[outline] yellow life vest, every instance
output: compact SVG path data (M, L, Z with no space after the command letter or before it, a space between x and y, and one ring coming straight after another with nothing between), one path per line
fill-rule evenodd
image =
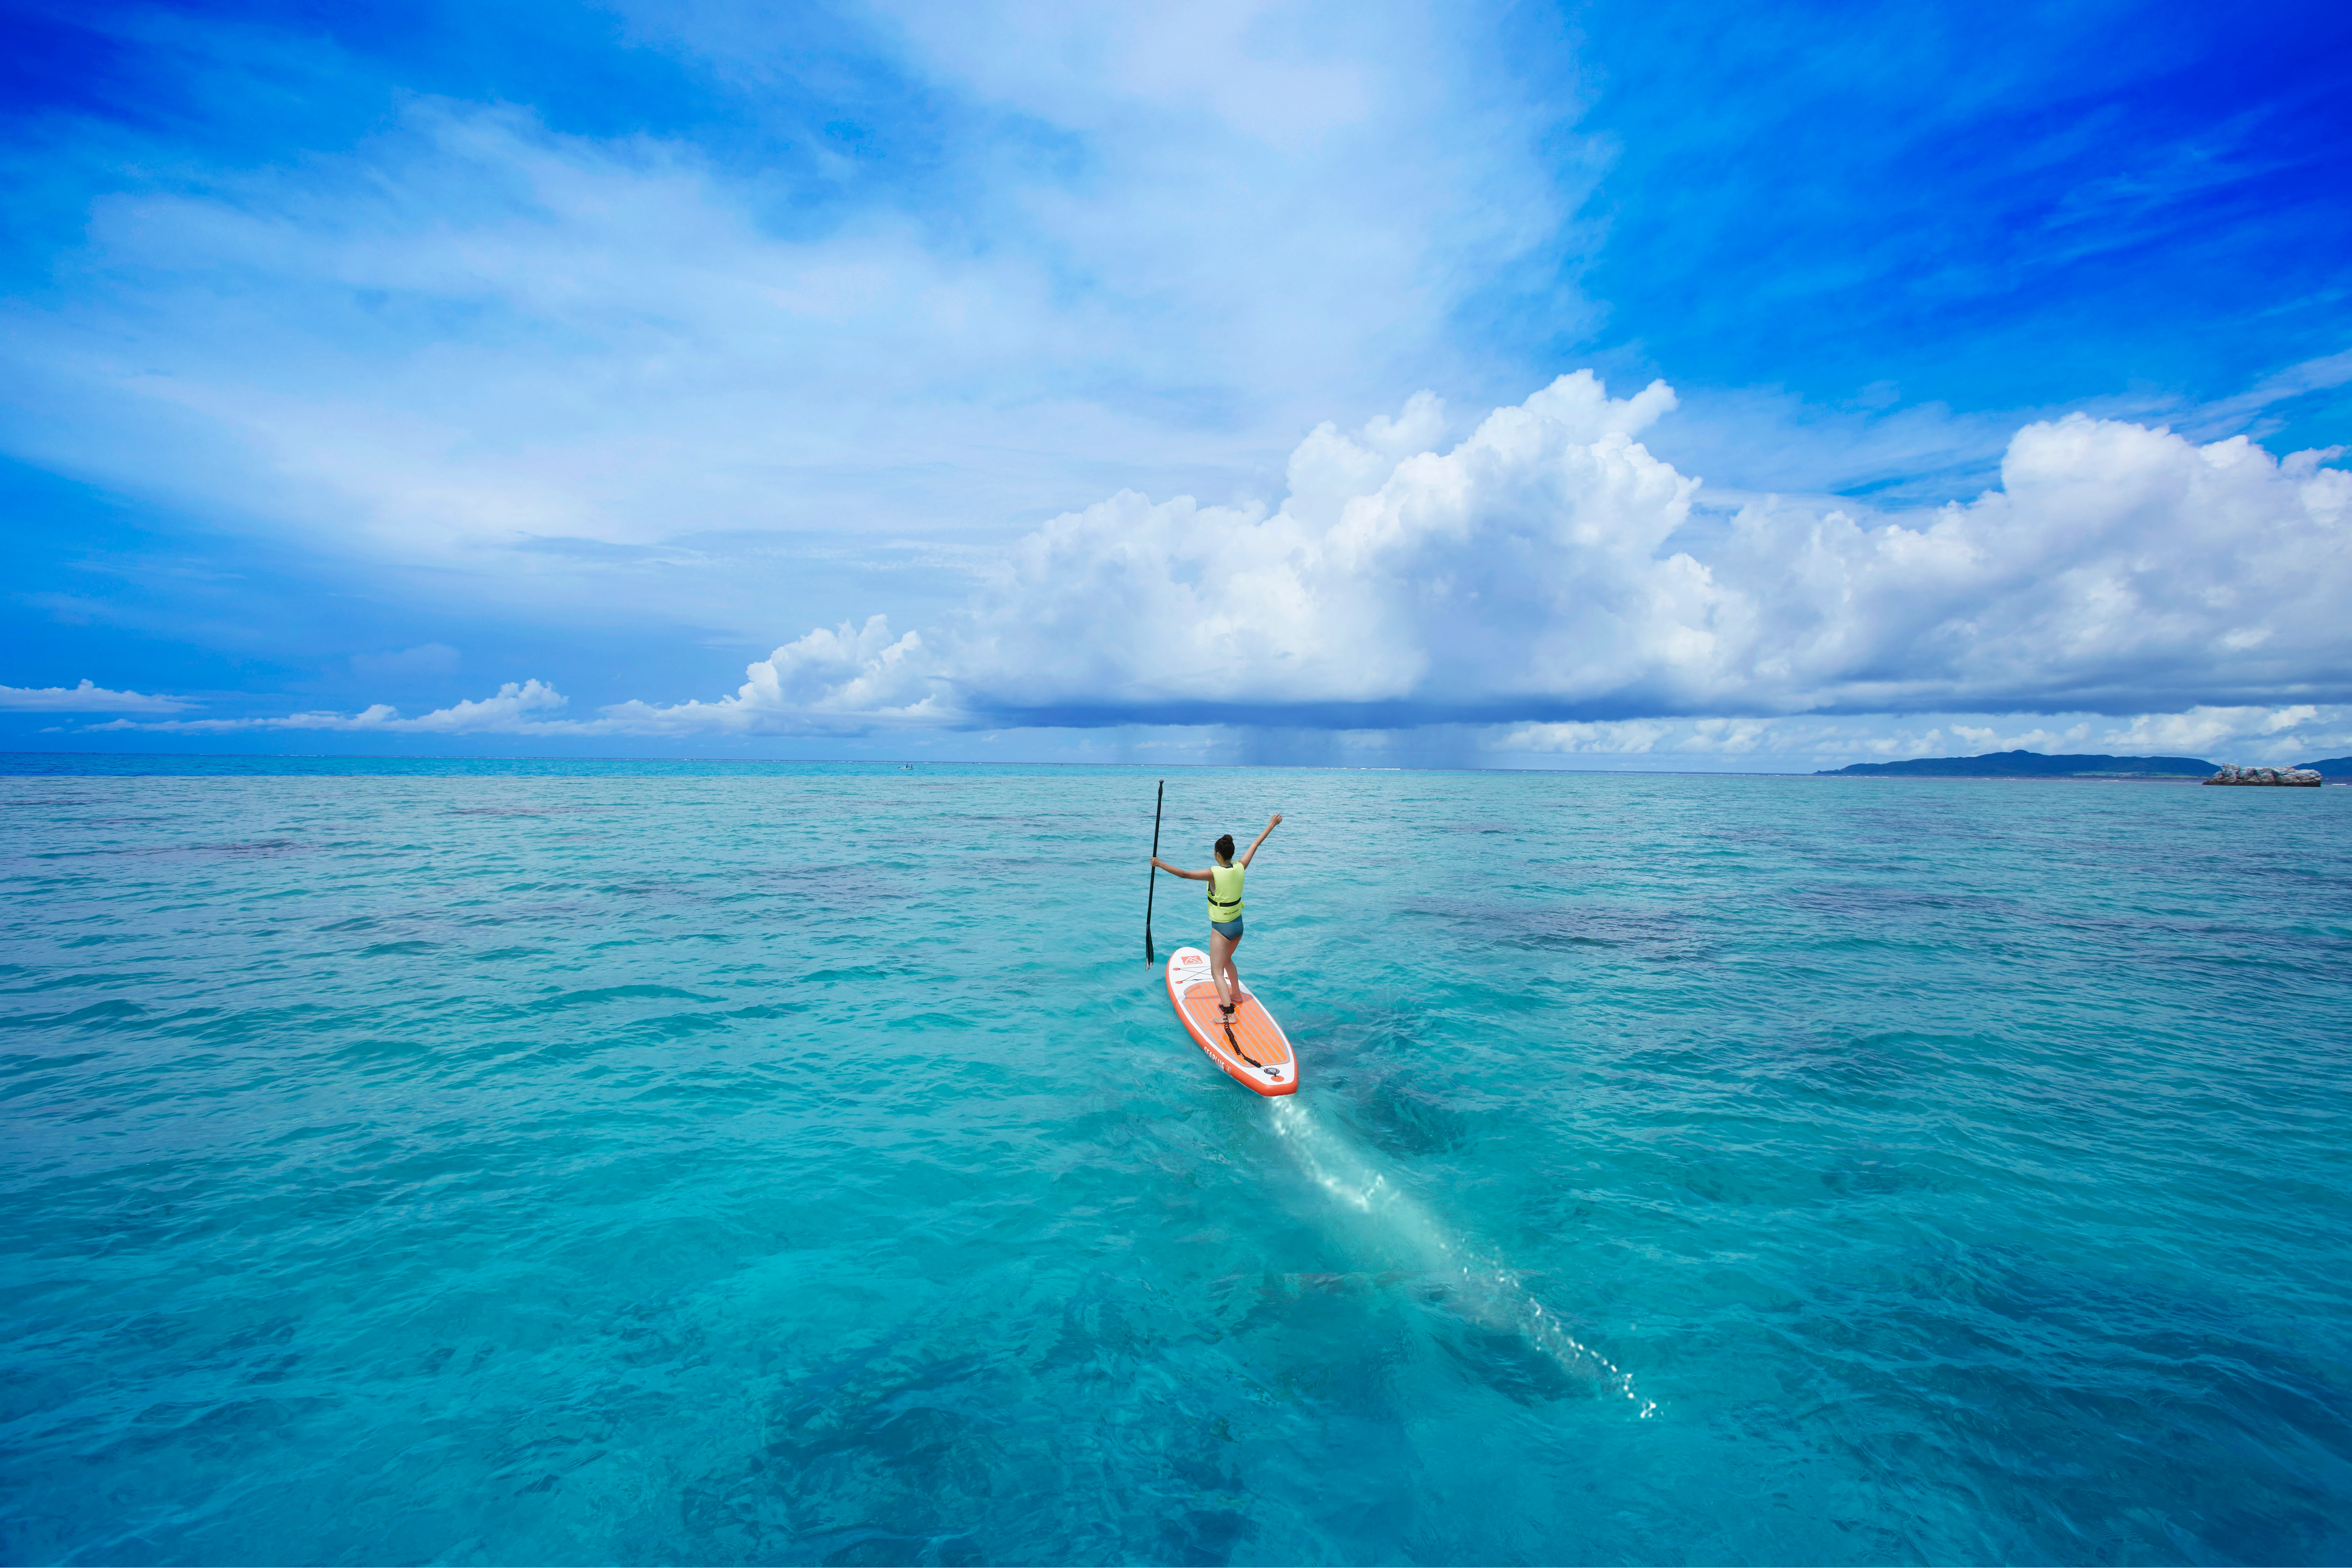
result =
M1207 896L1211 921L1218 922L1230 921L1242 918L1244 868L1238 865L1221 867L1213 864L1209 870Z

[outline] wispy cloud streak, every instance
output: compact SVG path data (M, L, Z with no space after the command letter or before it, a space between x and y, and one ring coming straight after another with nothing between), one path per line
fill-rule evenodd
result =
M100 688L86 678L74 687L24 688L0 685L0 710L26 712L90 713L99 712L140 713L177 711L194 705L187 699Z

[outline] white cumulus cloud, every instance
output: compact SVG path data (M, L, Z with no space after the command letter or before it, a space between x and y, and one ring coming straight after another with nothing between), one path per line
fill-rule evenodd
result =
M2352 479L2315 452L2278 459L2242 437L2200 446L2166 429L2077 415L2027 425L2010 440L1999 488L1965 502L1897 512L1762 498L1725 515L1695 508L1702 483L1653 455L1637 437L1676 402L1663 382L1622 399L1580 371L1487 416L1449 447L1445 410L1427 393L1352 433L1318 426L1292 453L1280 505L1156 500L1129 489L1051 521L1014 543L964 606L921 627L896 631L882 614L812 630L751 665L734 694L666 706L634 700L568 720L554 689L534 680L410 720L394 710L142 725L191 731L257 727L546 734L847 734L876 730L1213 724L1330 731L1478 727L1499 752L1751 756L2003 747L2172 752L2325 744L2352 685ZM1917 726L1859 731L1820 722L1857 715L1920 716ZM2075 715L2056 729L2011 715Z
M271 717L140 721L122 720L91 727L96 730L137 730L184 733L223 733L257 730L281 730L426 734L519 733L564 732L573 727L541 716L564 709L568 700L552 687L537 679L505 683L492 698L465 700L411 718L403 718L394 707L378 702L355 714L317 711Z
M1896 514L1759 500L1716 528L1690 527L1698 482L1653 456L1634 437L1675 403L1663 383L1620 400L1582 371L1489 416L1449 451L1427 445L1444 418L1427 396L1350 436L1322 426L1294 452L1280 508L1153 500L1130 491L1053 521L1019 542L965 610L895 637L882 620L810 634L753 667L741 692L719 703L614 710L628 724L723 727L847 721L1071 724L1216 721L1372 727L1436 722L1593 722L1664 718L1912 711L2175 713L2345 698L2352 683L2352 477L2303 453L2280 461L2242 437L2200 447L2167 430L2075 415L2027 426L2009 443L2000 488L1968 502Z
M917 631L894 637L884 616L875 615L862 627L845 623L836 630L815 629L747 668L747 680L733 696L660 707L635 700L607 708L603 718L582 727L644 734L760 731L953 722L961 715L944 693L946 682L932 673L936 664Z

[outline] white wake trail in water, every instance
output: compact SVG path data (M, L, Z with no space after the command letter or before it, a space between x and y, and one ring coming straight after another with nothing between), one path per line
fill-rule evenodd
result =
M1516 1334L1571 1375L1590 1381L1635 1405L1639 1418L1654 1416L1658 1406L1640 1394L1629 1374L1578 1339L1519 1283L1514 1272L1479 1256L1457 1240L1425 1207L1393 1184L1349 1144L1292 1096L1276 1100L1272 1121L1307 1175L1333 1198L1378 1222L1383 1230L1417 1254L1425 1272L1448 1282L1466 1313L1486 1328Z

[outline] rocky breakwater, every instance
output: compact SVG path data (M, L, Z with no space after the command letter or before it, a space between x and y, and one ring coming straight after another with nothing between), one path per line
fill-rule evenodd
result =
M2202 783L2210 785L2284 785L2317 787L2323 784L2323 775L2316 769L2257 767L2244 768L2225 764Z

